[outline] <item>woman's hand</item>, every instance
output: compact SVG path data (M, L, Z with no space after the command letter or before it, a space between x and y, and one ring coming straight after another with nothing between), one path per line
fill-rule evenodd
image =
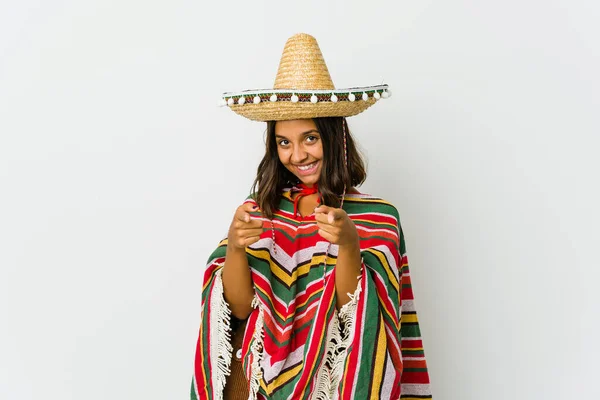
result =
M341 246L359 246L359 236L356 227L354 223L343 209L324 206L320 206L315 209L315 217L319 230L319 234L325 239L334 244L337 244Z
M252 218L250 213L259 209L253 204L249 202L238 207L236 211L228 233L228 241L225 261L222 274L224 293L225 298L229 305L231 311L234 316L239 319L246 319L252 310L252 303L255 293L248 261L245 249L248 246L258 241L263 231L263 223L261 218Z
M250 212L258 211L258 206L251 203L246 203L237 208L232 222L229 229L228 236L228 245L232 246L236 249L244 249L248 246L258 241L263 231L263 223L262 219L251 218Z
M358 232L354 223L343 209L338 209L325 206L320 206L315 209L315 216L319 229L319 234L325 239L334 244L339 244L339 249L336 264L335 284L336 294L336 305L339 310L350 301L349 293L354 293L357 287L357 279L361 274L361 265L362 261L360 249L360 241Z

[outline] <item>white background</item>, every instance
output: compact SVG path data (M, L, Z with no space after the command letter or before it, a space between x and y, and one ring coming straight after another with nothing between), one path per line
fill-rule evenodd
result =
M301 1L109 1L105 0L1 1L0 18L0 400L188 399L199 320L201 273L207 257L227 229L235 207L247 196L263 149L264 124L248 121L215 104L223 91L271 87L286 38L302 31L316 36L337 87L388 83L395 95L348 122L368 158L369 178L361 190L389 199L400 210L435 399L462 400L600 398L597 361L600 356L599 234L598 145L600 5L593 1Z

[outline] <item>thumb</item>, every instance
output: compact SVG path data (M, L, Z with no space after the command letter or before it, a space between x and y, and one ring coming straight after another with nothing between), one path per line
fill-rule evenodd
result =
M336 221L335 220L342 218L341 217L336 211L337 210L331 210L327 216L327 221L331 224L332 224Z
M345 212L341 209L331 209L328 214L328 223L333 224L336 220L340 220L344 218Z

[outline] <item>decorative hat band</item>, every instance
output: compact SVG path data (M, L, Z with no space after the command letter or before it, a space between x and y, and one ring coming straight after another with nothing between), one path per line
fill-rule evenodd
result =
M269 89L265 90L250 90L239 92L232 92L224 93L219 103L222 106L245 105L258 104L264 101L277 102L286 101L294 103L303 102L317 103L320 102L330 102L334 103L346 101L353 102L359 99L367 101L371 98L378 100L381 98L387 98L391 96L391 92L388 88L387 84L375 86L350 88L346 89L312 90Z

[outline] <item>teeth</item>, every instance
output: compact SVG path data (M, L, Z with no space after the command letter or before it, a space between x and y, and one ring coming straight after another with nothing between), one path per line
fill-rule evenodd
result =
M315 163L312 163L312 164L305 166L298 166L299 169L303 171L309 170L310 169L314 167Z

